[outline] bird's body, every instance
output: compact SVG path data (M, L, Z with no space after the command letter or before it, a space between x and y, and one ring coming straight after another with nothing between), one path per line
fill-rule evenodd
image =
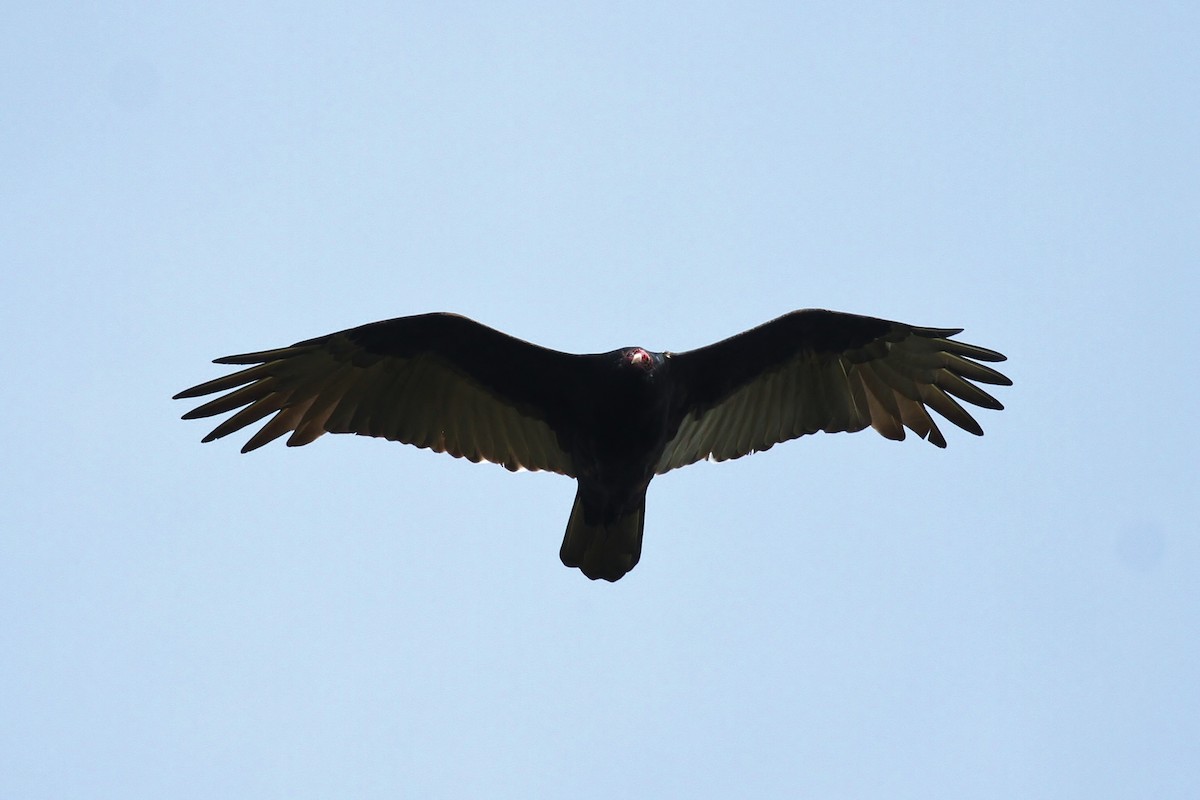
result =
M579 488L559 557L568 566L579 567L589 574L615 580L633 568L639 559L644 519L645 494L672 429L672 387L669 380L670 363L667 354L651 353L640 348L629 348L602 355L596 385L589 386L581 398L578 431L571 447Z
M888 438L903 439L905 427L943 448L946 443L927 407L974 434L983 430L951 395L983 407L1001 409L1000 403L969 381L1008 386L1008 378L977 361L1004 361L1001 354L950 339L959 330L920 328L873 318L820 310L797 311L710 346L676 355L629 348L593 355L568 354L524 342L455 314L427 314L373 323L279 349L217 359L217 363L253 366L181 392L177 398L229 392L187 413L184 418L206 417L240 409L204 439L210 441L272 416L242 449L247 452L287 433L289 446L307 444L325 432L378 436L514 469L549 470L577 478L578 490L560 554L565 565L579 567L588 577L615 581L632 569L640 557L646 490L654 475L700 460L736 458L809 433L860 430L870 425Z

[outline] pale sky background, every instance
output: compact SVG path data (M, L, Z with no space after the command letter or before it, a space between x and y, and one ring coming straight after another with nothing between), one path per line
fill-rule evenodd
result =
M0 492L0 799L121 798L1200 798L1200 513L1197 256L1200 244L1200 5L1151 3L397 3L9 4L0 15L0 360L5 427ZM328 436L305 448L236 452L246 435L202 446L205 423L180 421L175 391L226 372L210 358L288 343L378 319L448 309L559 350L691 349L800 307L825 307L968 331L963 339L1008 353L1004 413L981 411L982 440L947 426L948 450L864 434L809 437L744 460L674 471L651 485L642 563L619 584L593 583L557 562L575 483L555 475L510 473L383 441Z

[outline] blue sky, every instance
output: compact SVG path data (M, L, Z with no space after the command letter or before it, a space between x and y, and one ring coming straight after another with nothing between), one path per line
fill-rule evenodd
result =
M1200 528L1195 317L1200 236L1200 13L1189 3L352 4L29 5L0 12L0 232L5 432L0 527L0 796L15 798L601 797L1182 798L1200 797ZM809 437L744 460L674 471L651 486L642 563L619 584L592 583L557 562L575 485L351 436L239 455L240 439L200 446L203 424L182 422L175 391L221 373L211 357L281 345L376 319L449 309L558 350L691 349L799 307L825 307L966 330L963 339L1008 353L1005 412L980 412L984 439L948 429L949 449L863 434Z

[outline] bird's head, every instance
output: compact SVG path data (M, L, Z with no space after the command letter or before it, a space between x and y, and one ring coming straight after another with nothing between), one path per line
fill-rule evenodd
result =
M651 354L643 348L631 348L624 353L628 363L639 368L648 369L652 368L654 360Z
M655 353L642 348L635 347L625 349L620 351L620 362L622 367L632 368L636 371L649 375L654 373L664 363L664 355L660 353Z

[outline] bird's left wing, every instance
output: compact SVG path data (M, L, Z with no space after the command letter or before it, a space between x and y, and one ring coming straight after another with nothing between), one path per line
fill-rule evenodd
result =
M771 448L774 444L816 432L858 431L870 426L888 439L904 440L906 428L941 448L947 444L929 409L973 434L984 433L976 421L954 398L988 409L1002 409L1003 405L972 382L1010 386L1010 379L979 362L1005 361L1001 353L953 340L959 329L922 328L874 318L822 310L797 311L707 347L670 356L670 368L681 391L676 417L680 422L655 468L659 474L703 459L726 460Z
M289 432L288 446L306 445L326 432L376 436L466 458L502 464L510 469L546 470L573 475L572 459L560 446L555 428L567 406L562 389L572 381L579 357L533 345L455 314L427 314L372 323L278 349L219 358L214 363L253 366L180 392L175 399L229 392L183 415L185 419L208 417L240 409L203 438L208 443L271 416L270 420L248 440L241 452L249 452Z

